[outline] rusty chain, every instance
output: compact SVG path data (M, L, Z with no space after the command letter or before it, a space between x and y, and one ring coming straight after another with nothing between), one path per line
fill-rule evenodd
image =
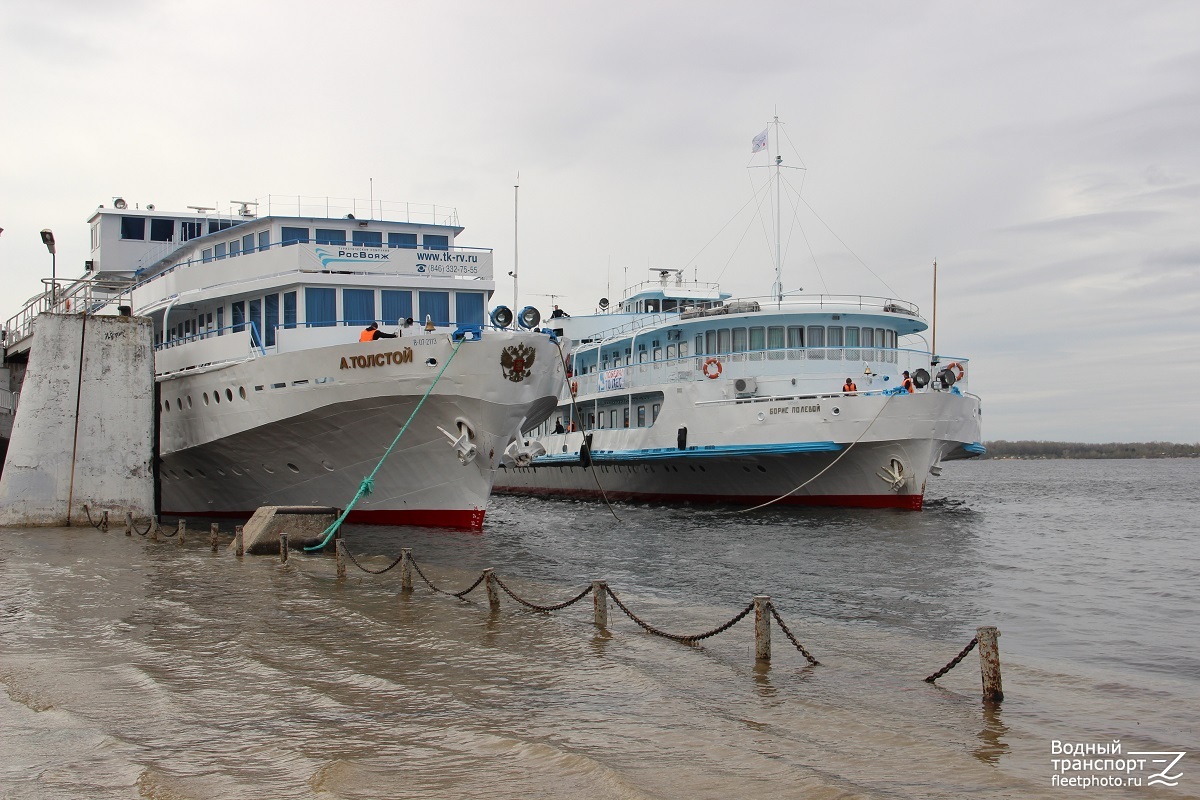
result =
M462 599L480 585L484 581L486 574L482 572L478 579L469 587L459 592L450 592L434 585L423 572L415 560L410 558L410 563L420 577L430 588L436 592Z
M769 607L772 615L782 631L797 649L807 660L813 666L819 665L818 661L803 647L784 622L772 602Z
M695 643L723 632L727 630L747 616L754 608L753 602L727 622L707 632L696 635L681 635L671 634L656 628L638 617L624 605L610 587L606 587L607 594L628 617L645 630L650 633L682 643Z
M369 574L378 575L388 572L403 560L403 554L395 559L391 564L386 567L379 570L372 570L365 567L359 562L349 548L343 545L343 550L350 559L360 570Z
M514 600L522 605L534 610L546 612L558 610L568 607L578 602L591 593L592 589L590 585L574 597L562 603L551 605L540 605L532 603L518 596L497 576L493 575L493 578L500 588Z
M939 678L943 676L956 666L978 644L978 638L974 637L964 649L942 669L924 679L928 683L933 683Z

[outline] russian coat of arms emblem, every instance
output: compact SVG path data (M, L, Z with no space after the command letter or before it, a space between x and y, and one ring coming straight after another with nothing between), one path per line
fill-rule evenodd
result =
M501 353L500 361L504 377L513 382L521 382L528 375L536 357L536 350L523 344L519 344L504 348Z

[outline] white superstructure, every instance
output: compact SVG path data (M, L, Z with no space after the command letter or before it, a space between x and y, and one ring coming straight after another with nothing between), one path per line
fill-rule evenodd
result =
M339 209L334 202L275 197L261 202L239 202L230 214L195 206L189 214L130 208L124 200L93 213L90 276L57 294L57 311L96 307L104 299L96 288L120 286L118 302L153 320L155 327L162 513L177 515L246 516L262 505L346 506L420 402L421 409L375 477L372 490L355 508L348 521L480 528L498 461L506 445L552 410L564 370L553 335L530 330L499 330L485 322L492 290L492 251L457 246L460 228L452 208L359 202ZM359 341L371 322L397 337Z

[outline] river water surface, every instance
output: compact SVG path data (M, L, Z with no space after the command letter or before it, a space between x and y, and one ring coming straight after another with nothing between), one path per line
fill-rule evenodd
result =
M612 606L609 631L593 628L591 599L549 615L523 610L504 595L500 612L490 613L481 588L461 602L423 587L401 594L399 569L374 577L354 568L339 582L331 556L245 557L208 551L207 524L184 545L86 529L6 530L0 560L0 796L7 798L575 798L843 798L1200 797L1200 535L1197 531L1200 460L1155 461L992 461L953 463L931 484L925 512L780 509L741 515L732 510L619 505L614 516L603 505L497 497L481 535L417 529L347 528L346 540L365 567L386 567L405 545L434 583L459 591L490 566L516 592L538 603L561 602L601 578L641 617L673 633L697 634L729 619L758 594L769 594L786 623L822 664L812 668L776 629L771 664L754 663L752 618L694 647L648 635ZM1145 785L1152 768L1118 774L1142 779L1143 786L1062 786L1061 778L1112 777L1109 770L1062 768L1054 743L1113 743L1130 752L1188 752L1171 770L1177 786ZM975 653L932 687L921 680L957 654L981 624L998 626L1006 699L998 707L982 704Z

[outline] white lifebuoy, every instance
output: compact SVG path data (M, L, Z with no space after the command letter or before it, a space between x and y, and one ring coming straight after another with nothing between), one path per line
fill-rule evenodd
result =
M704 361L702 370L706 378L715 379L721 375L723 367L721 361L714 357L710 357ZM715 366L715 370L710 372L710 366Z
M946 366L946 370L953 370L955 373L955 381L957 382L963 380L965 373L965 367L958 362L952 362Z

